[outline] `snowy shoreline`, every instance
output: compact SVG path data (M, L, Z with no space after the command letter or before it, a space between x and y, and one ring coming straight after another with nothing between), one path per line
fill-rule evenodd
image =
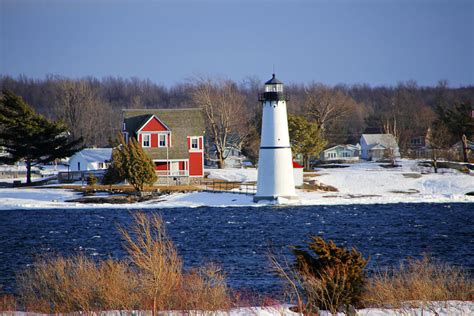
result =
M430 173L418 165L416 160L402 160L399 168L387 169L376 163L366 162L349 165L345 168L323 169L315 171L316 175L308 175L306 180L314 180L337 188L340 192L323 192L296 190L300 200L288 205L295 206L330 205L420 203L474 203L474 196L465 195L474 191L474 174L464 174L454 170L446 169L437 174ZM225 192L219 193L204 192L176 193L159 197L150 201L121 204L102 204L70 202L65 202L81 197L81 193L66 189L53 189L46 186L38 188L0 188L0 210L27 209L76 209L91 208L136 209L218 207L259 207L273 205L269 203L254 203L252 195ZM251 182L256 181L257 175L256 169L209 169L209 178L231 181Z

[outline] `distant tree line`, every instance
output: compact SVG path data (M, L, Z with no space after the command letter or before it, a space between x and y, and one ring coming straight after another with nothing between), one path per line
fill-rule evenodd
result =
M256 160L258 153L261 112L257 96L264 84L252 76L241 82L216 78L196 78L167 88L148 80L134 78L126 79L117 77L72 79L58 76L48 76L43 79L34 79L23 76L18 77L0 76L0 89L8 89L19 95L39 113L50 119L60 120L68 126L73 138L83 138L85 146L107 146L121 129L121 110L128 108L169 108L202 107L207 120L206 138L218 154L218 160L222 162L225 146L239 147L249 158ZM290 114L303 116L311 123L316 124L328 146L340 143L357 143L361 134L367 130L393 133L398 140L402 154L407 150L412 136L426 136L428 130L438 118L440 114L455 108L457 104L474 104L474 86L451 88L445 80L432 87L422 87L412 80L394 86L344 85L328 86L320 83L298 84L286 84L285 89L290 95L288 106ZM453 133L452 141L460 138Z

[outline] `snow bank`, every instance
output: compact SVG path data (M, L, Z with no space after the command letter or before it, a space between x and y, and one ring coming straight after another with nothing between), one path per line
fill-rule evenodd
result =
M247 169L208 169L204 171L210 174L209 175L208 178L223 180L227 181L248 182L257 182L257 169L253 168L249 168Z
M444 302L427 302L424 308L389 309L371 308L357 310L357 315L362 316L396 316L401 315L424 316L474 315L474 302L452 301ZM185 314L188 315L204 315L227 316L244 316L248 315L261 316L288 316L301 315L290 310L290 305L282 305L263 307L245 307L232 309L228 311L207 312L197 311L186 311L186 314L181 311L174 311L160 312L160 315L176 316ZM91 315L114 316L120 316L126 314L141 316L147 316L151 315L151 311L134 311L130 312L118 311L106 311L98 313L91 313ZM8 315L17 316L35 315L36 316L45 316L48 314L19 312L8 312ZM329 316L334 315L326 311L321 311L320 316ZM334 316L343 316L343 313L338 313Z
M400 168L383 168L377 163L364 162L350 165L346 168L322 169L317 171L318 176L312 178L317 181L338 188L339 192L309 192L298 190L299 201L291 204L304 205L376 204L397 203L441 203L474 202L474 196L467 196L466 193L474 191L474 174L467 175L453 170L442 170L440 174L426 173L424 169L417 166L417 162L413 160L402 160ZM59 208L139 208L143 209L151 208L194 207L210 206L215 207L242 206L257 206L268 205L268 203L253 203L253 196L240 194L199 192L174 194L143 202L128 204L92 204L70 203L64 201L80 197L80 194L66 189L50 189L45 186L39 189L26 188L0 189L0 209ZM209 169L209 178L225 180L248 182L257 180L257 169Z

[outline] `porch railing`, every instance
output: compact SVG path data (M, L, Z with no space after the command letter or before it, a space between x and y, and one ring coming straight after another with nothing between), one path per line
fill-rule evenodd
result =
M166 176L173 177L184 176L188 176L188 171L186 170L157 170L156 172L157 176Z

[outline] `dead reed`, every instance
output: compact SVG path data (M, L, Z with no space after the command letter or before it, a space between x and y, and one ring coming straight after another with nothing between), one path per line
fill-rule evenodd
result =
M125 247L130 257L127 262L110 259L97 262L83 255L68 257L47 257L38 259L34 265L17 274L17 285L20 305L27 311L52 313L88 312L110 310L152 310L154 316L162 310L185 310L204 311L225 310L231 307L231 300L225 277L217 266L209 265L187 272L183 271L182 262L172 242L167 236L162 220L158 215L147 216L143 213L135 213L134 222L129 229L119 228L125 241Z
M457 267L435 261L426 256L421 259L410 259L403 263L397 268L388 269L377 273L367 280L366 286L362 299L364 305L372 307L385 307L392 308L415 307L428 304L434 301L461 300L465 301L474 299L474 281L469 277L468 273Z

